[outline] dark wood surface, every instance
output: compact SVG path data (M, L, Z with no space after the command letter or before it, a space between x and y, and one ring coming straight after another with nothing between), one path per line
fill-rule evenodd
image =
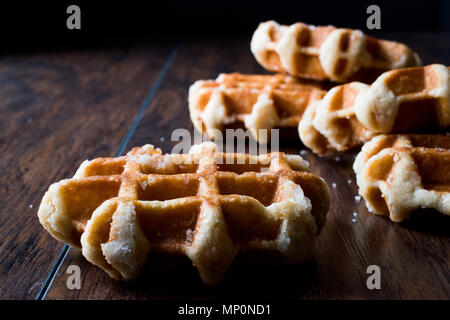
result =
M214 299L237 296L254 297L287 297L299 299L357 298L390 299L449 299L449 218L431 213L402 224L396 224L368 213L363 201L356 202L357 189L351 168L355 152L342 155L337 159L322 159L310 153L305 154L314 172L324 177L332 192L332 204L326 225L317 241L316 252L313 259L301 265L250 272L233 266L222 285L211 288L203 285L193 267L184 259L166 260L166 270L156 270L149 267L145 275L135 282L123 283L110 279L103 271L87 262L78 250L64 246L52 238L40 225L36 213L42 196L51 183L72 176L83 159L121 154L135 146L152 143L168 153L176 142L171 141L171 132L179 127L193 131L187 108L187 90L195 80L214 78L221 72L263 73L250 53L248 40L228 40L219 41L61 53L6 56L0 58L0 152L1 185L0 244L0 299L178 299ZM450 65L449 36L425 34L410 36L400 34L387 37L403 40L419 51L425 63L437 62ZM373 263L381 267L381 290L367 290L367 267ZM68 265L78 265L81 269L81 290L69 290L66 285ZM304 148L298 139L281 144L281 151L297 153Z
M83 159L101 156L113 156L157 78L171 48L152 48L112 49L107 51L28 55L0 58L0 128L1 175L0 220L1 231L0 242L0 298L36 298L55 264L62 245L51 238L39 225L36 213L43 194L52 182L71 176Z

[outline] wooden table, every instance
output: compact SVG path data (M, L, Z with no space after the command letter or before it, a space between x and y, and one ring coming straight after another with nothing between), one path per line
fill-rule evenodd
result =
M212 288L203 285L194 269L189 264L173 267L184 270L145 276L137 282L121 283L111 279L103 271L87 262L78 249L70 248L53 239L40 225L36 213L42 197L50 184L73 175L83 159L124 154L134 146L152 143L169 152L175 143L170 141L170 133L177 128L186 128L193 132L187 108L187 87L196 80L214 78L221 72L264 73L250 53L248 37L244 39L136 46L132 47L1 56L0 61L0 182L1 186L0 209L0 299L172 299L181 298L204 299L228 297L289 297L297 299L361 298L378 299L449 299L449 218L434 214L429 214L403 224L396 224L368 213L363 202L354 202L357 189L351 166L355 154L342 155L339 160L322 159L310 153L304 157L311 162L313 171L325 178L331 188L332 204L327 223L317 242L317 249L313 259L301 265L286 267L270 273L255 272L245 276L231 270L222 285ZM450 66L449 36L432 34L398 35L389 34L388 38L404 40L419 51L425 63L439 62ZM367 290L367 267L373 264L381 267L381 290ZM68 265L78 265L81 269L81 290L69 290L66 285ZM282 144L282 150L295 154L304 148L299 140Z

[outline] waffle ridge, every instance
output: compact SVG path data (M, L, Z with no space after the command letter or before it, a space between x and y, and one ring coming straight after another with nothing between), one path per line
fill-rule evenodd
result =
M280 253L287 263L298 263L310 256L314 247L314 241L324 224L329 205L329 190L322 179L309 172L308 163L298 156L275 153L257 156L218 152L212 142L194 146L189 154L163 154L151 145L135 148L125 156L116 158L101 158L83 162L72 179L63 180L50 186L41 203L38 213L41 224L57 239L73 246L81 247L83 255L91 262L103 269L112 277L121 280L131 280L139 276L149 252L186 255L197 269L204 283L213 284L220 282L238 251L272 251Z

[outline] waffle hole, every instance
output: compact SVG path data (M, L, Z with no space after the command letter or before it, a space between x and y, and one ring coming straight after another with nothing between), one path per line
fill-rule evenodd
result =
M436 148L438 148L450 150L450 136L444 135L416 135L412 134L414 135L408 135L408 137L411 141L413 147ZM397 137L393 135L389 138L393 140Z
M437 130L439 124L437 113L439 103L438 99L428 99L426 100L405 102L400 104L397 116L392 131L395 132L407 132L413 130L417 130L417 128L427 129L428 132Z
M230 114L235 113L251 113L252 107L257 101L259 94L252 93L252 90L245 90L239 89L241 90L236 90L231 94L227 94L223 96L225 103Z
M85 171L85 176L102 176L119 175L123 173L125 164L126 164L126 160L121 158L117 159L99 158L101 159L95 159L91 161Z
M205 90L199 95L198 102L199 108L202 112L206 107L211 98L212 91Z
M334 71L336 75L342 75L345 71L347 64L347 60L343 58L339 58L341 59L338 59L336 64L335 69Z
M207 129L205 124L200 118L199 120L201 124L201 129L202 131L201 130L202 133L207 131Z
M342 35L340 39L339 44L340 51L345 52L347 52L349 48L350 41L350 37L349 33L346 33Z
M373 179L381 180L386 181L388 180L390 173L395 164L394 157L393 155L388 155L377 161L376 161L372 163L370 168L370 172L373 176Z
M246 172L257 172L259 173L269 169L270 165L256 164L239 164L235 163L233 164L218 164L217 167L218 171L222 171L235 173L238 174L242 174Z
M342 131L335 135L335 140L343 144L351 144L352 135L354 131L350 120L345 118L336 118L331 121L332 126L335 128L338 128Z
M234 173L239 175L243 174L247 172L263 172L269 170L270 166L270 159L265 159L268 161L260 161L262 160L255 157L251 157L248 153L242 153L245 151L239 150L234 149L234 153L228 153L221 156L216 156L217 170L223 172L227 172ZM247 137L244 138L247 139Z
M305 197L309 199L312 205L311 212L319 229L319 230L325 225L326 219L326 214L329 208L330 203L328 198L322 195L329 193L328 192L326 185L321 179L313 174L309 173L303 173L305 174L297 175L294 179L294 183L300 186L303 191Z
M279 93L275 92L272 97L277 112L279 116L284 118L297 116L302 115L308 105L310 101L310 96L305 95L300 98L298 91L289 91L287 92ZM295 101L295 103L292 102Z
M62 198L68 213L76 225L83 229L95 210L105 201L118 196L119 189L122 181L118 178L117 179L101 178L95 177L97 178L87 178L82 181L73 181L61 187L61 196Z
M424 73L426 72L421 68L416 68L414 69L405 69L404 71L400 71L387 78L385 83L388 88L396 95L401 95L423 91L426 87L425 78Z
M95 231L95 235L100 241L100 243L106 243L109 241L110 237L111 225L113 217L114 214L117 209L118 205L118 202L114 202L109 205L106 209L102 215L97 216L96 220L96 224L103 227L97 227Z
M310 33L306 28L302 28L297 34L296 41L299 46L308 46L310 42Z
M440 192L450 192L450 170L444 169L450 167L450 152L446 150L436 151L432 153L421 150L417 150L412 155L417 166L420 177L424 188L428 190L432 190Z
M388 59L387 57L383 55L383 51L380 45L379 41L377 41L374 39L370 37L367 37L366 44L367 50L372 57L377 60L382 61L388 61Z
M278 179L277 177L267 176L260 176L257 180L252 176L246 176L236 177L234 174L227 177L220 177L218 180L219 191L221 195L240 195L254 198L265 206L269 206L273 201L276 190Z
M195 200L193 201L186 201L183 205L177 204L167 204L162 208L158 206L153 206L148 203L140 202L136 202L136 212L142 229L146 237L153 247L156 252L159 249L169 250L171 252L176 252L180 243L188 245L192 242L195 236L194 232L200 210L201 201Z
M276 32L274 27L271 27L268 31L268 35L271 41L276 41Z
M282 66L281 61L278 54L275 51L271 50L267 50L265 53L265 59L267 62L267 64L271 66L271 68L278 70L282 70Z
M222 202L221 208L229 231L234 241L241 245L251 245L252 241L258 242L258 240L274 240L277 238L280 228L280 222L271 216L266 215L261 211L261 207L250 201L242 201L239 199L233 197Z
M318 57L316 56L306 54L299 52L298 51L295 55L294 64L294 70L300 74L315 73L316 73L322 77L325 77L326 75L323 70L321 63Z
M138 194L139 200L146 201L163 201L194 196L198 193L199 181L195 176L189 175L182 175L175 177L175 176L170 179L166 179L165 176L152 177L151 181L148 181L147 177L141 180L139 184Z
M367 195L367 199L372 205L377 213L382 213L380 214L388 215L389 211L385 201L380 190L377 188L372 188L368 190Z

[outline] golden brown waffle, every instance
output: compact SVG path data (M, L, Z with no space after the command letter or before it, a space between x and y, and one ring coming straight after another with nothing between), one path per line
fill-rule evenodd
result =
M423 67L409 68L389 71L380 76L365 93L360 95L356 104L356 114L359 120L369 129L375 132L387 133L392 132L408 132L420 130L432 130L438 128L450 128L450 88L449 81L450 75L449 68L443 65L434 64Z
M321 80L330 80L339 82L358 81L369 83L384 71L397 68L410 67L422 65L418 55L402 43L377 39L366 35L358 30L336 28L332 26L313 26L302 23L296 23L290 26L279 25L276 21L269 21L260 24L253 35L251 42L251 49L257 61L268 70L276 72L285 72L299 77Z
M151 145L135 148L125 156L116 158L101 158L83 162L73 178L61 181L50 186L43 199L38 213L41 224L57 239L74 246L81 246L83 255L90 261L103 269L116 279L133 279L138 276L150 252L185 255L190 258L205 283L216 284L221 280L238 251L277 252L289 263L300 263L312 253L316 236L324 224L329 206L329 191L324 180L309 172L308 163L299 156L274 153L258 156L217 152L213 143L205 143L194 147L189 154L163 154Z
M374 133L366 128L357 118L355 114L355 100L359 93L369 87L363 83L353 82L352 83L341 85L332 89L320 100L311 105L304 114L299 126L299 135L304 145L310 148L316 153L320 155L340 151L344 151L360 145L366 141L373 137Z
M389 71L383 74L371 86L357 82L353 82L338 86L332 89L319 101L306 111L299 125L299 135L304 144L319 154L347 150L360 145L368 140L381 131L388 133L416 132L434 132L438 129L444 129L450 127L450 108L449 69L442 65L430 65L425 67L409 68Z
M369 211L381 215L389 216L392 221L399 222L409 218L413 211L419 208L433 208L446 215L450 215L450 136L435 134L431 135L378 135L364 145L361 151L355 160L354 167L360 194L365 200Z
M304 111L311 102L320 99L325 93L321 85L311 82L301 81L293 77L279 74L275 75L245 75L234 73L232 74L222 74L215 80L201 80L194 83L189 90L189 106L191 119L195 127L201 132L215 138L222 133L224 126L237 123L243 123L245 128L249 129L255 139L261 143L267 143L270 136L270 129L286 127L297 127ZM267 129L266 134L259 134L261 129Z

